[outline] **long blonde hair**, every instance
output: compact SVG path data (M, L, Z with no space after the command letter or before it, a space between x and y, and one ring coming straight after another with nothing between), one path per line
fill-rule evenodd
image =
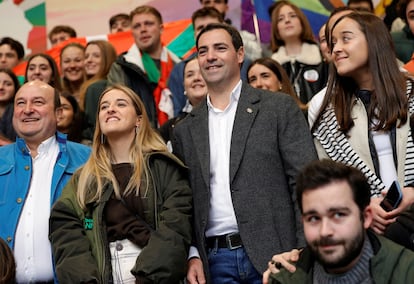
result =
M121 192L117 181L112 171L111 160L111 150L109 145L105 140L99 124L99 116L100 108L98 107L98 112L97 116L91 155L87 162L79 171L79 179L77 189L77 200L82 208L86 211L86 204L93 202L99 201L103 194L104 187L108 182L113 185L115 195L119 200L121 197ZM138 95L128 87L116 84L107 88L101 95L98 104L99 106L104 95L113 90L119 90L126 94L131 100L136 111L137 116L142 116L140 126L130 147L129 155L132 162L133 160L133 174L123 194L124 196L134 192L138 196L140 190L141 180L142 176L147 181L149 176L148 169L144 160L146 154L156 151L161 151L166 152L167 148L163 140L151 126L144 105Z

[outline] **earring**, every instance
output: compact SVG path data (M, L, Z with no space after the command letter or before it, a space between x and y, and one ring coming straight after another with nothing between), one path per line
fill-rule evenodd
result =
M279 90L282 90L282 85L280 85Z
M101 140L101 144L105 144L105 138L104 134L101 134L101 138L100 136Z
M136 126L135 129L135 134L137 135L139 131L139 126Z

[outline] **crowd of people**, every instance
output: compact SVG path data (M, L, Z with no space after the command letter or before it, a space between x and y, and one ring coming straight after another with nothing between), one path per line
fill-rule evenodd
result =
M46 53L38 53L25 57L23 45L11 37L0 38L0 283L341 283L409 283L414 277L414 76L402 66L411 60L414 50L414 0L397 0L397 14L407 25L394 32L376 14L371 0L349 0L347 6L335 9L315 36L303 11L288 0L275 1L268 9L272 24L268 51L251 33L237 30L226 17L228 0L200 0L200 8L192 14L195 44L194 52L186 58L179 58L160 41L163 30L162 12L149 5L138 6L127 14L116 14L108 20L110 33L130 31L135 41L126 52L119 55L109 41L93 40L84 45L66 41L78 33L67 25L55 26L48 34L51 45L62 44L58 63ZM381 203L392 185L400 190L390 209ZM28 61L24 77L16 76L12 71L24 59Z

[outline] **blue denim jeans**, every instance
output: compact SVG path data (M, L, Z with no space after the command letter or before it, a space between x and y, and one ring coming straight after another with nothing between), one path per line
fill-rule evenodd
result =
M236 283L255 284L262 284L262 275L254 267L250 261L244 248L242 246L241 248L230 250L226 248L212 248L208 250L208 258L212 284Z

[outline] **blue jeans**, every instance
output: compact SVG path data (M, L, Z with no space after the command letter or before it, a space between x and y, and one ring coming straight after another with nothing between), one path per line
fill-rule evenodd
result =
M262 276L254 267L250 261L244 248L242 246L241 248L230 250L226 248L212 248L208 250L208 260L212 284L236 283L255 284L262 284Z

